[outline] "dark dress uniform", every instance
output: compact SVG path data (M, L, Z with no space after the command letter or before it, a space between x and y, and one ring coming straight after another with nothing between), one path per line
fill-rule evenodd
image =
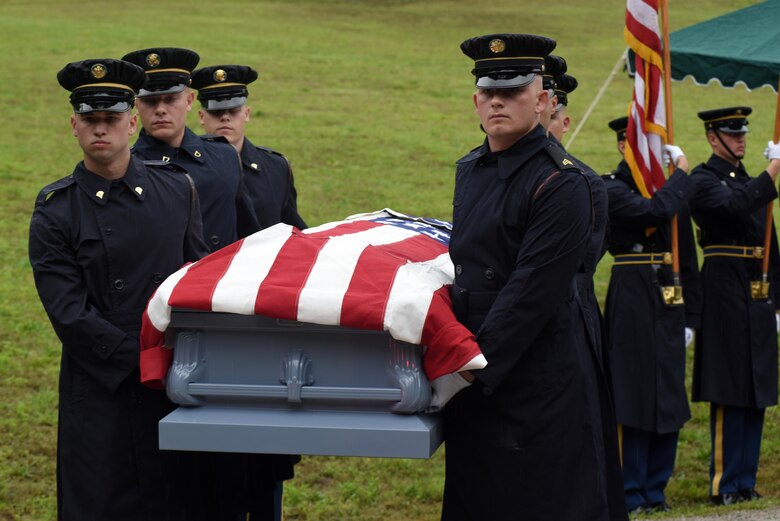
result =
M691 176L697 186L697 192L690 204L693 217L700 230L700 241L704 254L702 273L704 299L701 330L696 339L692 400L711 402L712 457L710 470L712 495L716 497L754 489L758 466L764 409L777 403L778 387L778 360L775 310L780 297L780 256L778 252L776 233L772 230L768 298L752 299L751 281L761 281L763 252L755 250L764 244L766 206L779 195L769 174L764 172L755 178L750 177L741 163L736 166L714 155L707 162L696 167Z
M131 151L138 157L149 160L157 160L175 163L185 169L193 179L200 198L204 238L211 253L258 230L259 226L243 182L243 175L238 153L224 138L217 136L208 136L200 137L187 128L179 148L174 148L155 138L142 129Z
M458 319L473 331L489 365L475 374L477 382L456 395L447 406L445 418L446 478L442 518L446 520L467 519L514 519L520 514L527 520L567 519L576 520L624 519L619 515L610 516L604 479L603 450L595 440L601 419L592 417L588 381L595 376L586 373L582 361L590 349L574 277L583 262L591 231L592 206L588 180L568 157L565 165L552 159L561 149L548 140L541 125L502 154L490 154L487 143L458 161L450 252L456 272L452 307Z
M685 386L685 327L698 328L700 321L701 287L691 223L686 203L696 188L685 172L678 168L651 198L642 197L626 161L622 161L612 174L604 176L609 198L610 238L609 251L615 258L607 294L605 317L607 333L607 348L614 385L617 421L620 426L624 483L627 509L656 508L665 503L664 490L673 470L679 429L691 417ZM666 304L661 288L674 285L671 267L671 237L670 220L677 213L678 219L680 268L685 305Z
M40 299L62 344L57 463L59 519L83 521L128 520L144 521L173 519L184 511L174 505L175 487L179 482L177 454L158 450L157 422L175 407L162 392L141 386L138 365L141 316L147 302L160 283L188 261L195 261L207 253L202 237L198 200L189 178L171 166L150 166L133 157L124 177L112 182L90 172L80 163L72 174L44 188L37 198L30 228L29 254Z
M302 229L306 229L306 224L297 212L297 197L292 170L288 160L283 154L269 148L256 146L245 137L240 155L243 168L245 185L261 230L281 222Z

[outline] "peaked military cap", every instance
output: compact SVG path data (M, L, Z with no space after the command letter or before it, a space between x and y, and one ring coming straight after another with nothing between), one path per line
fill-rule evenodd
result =
M82 114L96 111L119 112L126 112L133 107L136 94L146 81L146 76L142 68L126 61L104 58L106 59L91 59L69 63L57 73L57 79L61 86L71 92L70 101L75 113Z
M543 75L543 88L547 90L556 88L556 79L567 71L567 66L566 62L562 57L554 55L547 55L545 58L545 69Z
M699 112L698 117L704 121L705 130L717 130L726 133L744 133L749 132L747 116L752 113L752 107L732 107L708 110Z
M628 116L623 116L625 117L618 118L611 121L608 124L611 129L616 132L617 136L617 141L621 141L625 140L628 121Z
M150 48L127 53L122 59L136 64L145 70L148 78L147 84L138 93L139 97L158 95L183 91L189 85L192 71L197 65L200 59L198 54L192 50L180 48Z
M556 82L555 93L558 99L558 106L568 106L568 94L574 91L577 87L578 83L575 77L564 73L556 77Z
M258 78L258 74L252 67L239 65L218 65L199 69L193 72L191 87L198 90L198 99L205 110L224 110L240 106L246 103L248 95L247 85Z
M556 47L556 42L552 39L541 36L527 34L493 34L471 38L461 43L460 48L464 54L476 62L472 73L476 78L476 87L480 89L496 89L520 87L530 84L538 74L544 73L545 67L545 57Z

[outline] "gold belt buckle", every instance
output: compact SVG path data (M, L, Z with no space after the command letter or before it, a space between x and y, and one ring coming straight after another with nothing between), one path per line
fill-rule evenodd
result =
M673 263L672 254L671 252L664 252L663 255L663 264L670 265Z
M664 302L668 305L681 305L684 303L683 294L683 290L682 286L662 286L662 291Z
M754 247L752 250L752 254L753 258L760 259L762 259L764 255L764 248L762 247Z
M751 296L752 300L764 300L768 298L769 294L769 282L757 281L750 281Z

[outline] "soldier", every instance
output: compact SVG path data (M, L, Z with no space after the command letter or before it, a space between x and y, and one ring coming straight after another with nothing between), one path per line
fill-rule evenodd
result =
M130 155L129 140L136 128L136 117L131 114L136 92L145 82L144 70L132 64L112 59L93 59L68 64L56 75L60 84L69 91L74 114L70 118L71 129L83 151L83 159L71 174L45 187L38 196L30 224L29 255L39 296L62 346L60 381L57 468L58 519L82 521L116 519L147 521L189 517L184 509L170 500L179 481L175 453L158 451L157 422L174 407L164 394L140 384L139 361L141 316L147 301L163 279L189 261L195 261L207 253L202 237L198 199L191 180L171 165L146 163Z
M755 489L765 408L776 404L778 392L778 349L775 311L780 301L780 259L774 225L771 231L770 252L764 251L766 206L778 196L775 184L780 169L780 145L770 142L765 154L770 161L765 171L755 178L748 175L741 161L745 153L750 107L730 107L699 112L712 153L708 161L693 170L691 177L698 190L690 204L693 217L700 230L700 242L705 260L702 267L703 307L701 330L696 336L692 397L694 401L710 401L711 454L710 471L711 500L720 506L761 497ZM762 280L763 257L768 254L770 261L768 279Z
M209 134L224 136L239 152L243 166L244 180L261 229L281 222L303 229L307 226L297 211L296 194L292 171L289 162L285 156L269 148L255 146L245 137L244 128L250 117L250 107L246 104L248 95L247 85L257 79L258 73L250 67L239 65L218 65L199 69L193 72L191 86L198 91L198 99L202 106L198 111L200 123ZM301 459L298 455L245 455L237 464L244 475L240 488L251 519L262 519L259 512L262 508L263 496L259 491L267 489L267 480L272 480L274 491L274 519L281 520L283 481L294 477L294 464Z
M560 147L549 140L539 118L547 106L549 93L541 87L545 56L556 46L554 40L534 35L500 34L473 38L461 43L461 50L475 62L476 89L473 99L487 141L457 162L450 254L454 264L453 309L459 320L473 332L488 362L486 369L463 374L465 387L448 403L445 414L446 475L442 520L478 519L587 520L627 519L622 505L609 506L602 477L606 472L593 434L600 426L589 405L589 381L596 377L580 362L588 343L574 276L582 265L591 234L591 194L588 179Z
M550 123L548 128L550 133L557 141L562 142L564 134L568 132L570 127L571 119L568 113L568 95L578 87L578 83L575 77L565 73L555 78L555 89L556 105L551 117Z
M698 328L700 321L701 288L695 246L687 203L694 191L694 185L687 174L688 162L679 147L665 146L665 153L673 156L676 169L663 186L649 198L643 196L626 161L622 160L614 172L604 176L609 199L609 250L614 260L605 306L606 344L612 375L620 440L626 506L629 513L670 511L664 491L673 470L679 431L690 416L685 384L686 328ZM670 220L678 214L679 249L684 305L664 296L664 288L673 288ZM617 149L623 156L628 118L622 117L610 122L609 126L617 133Z
M191 87L198 90L198 99L203 107L198 112L200 123L208 134L224 136L239 152L243 166L244 181L261 229L282 222L303 229L307 226L297 212L296 193L292 170L286 157L277 151L252 144L244 134L245 125L250 120L251 108L246 104L248 95L247 85L257 79L258 73L250 67L239 65L218 65L199 69L193 72Z
M200 196L205 241L212 252L258 230L257 219L244 186L241 163L236 151L221 137L199 137L186 126L187 113L191 110L195 95L188 88L192 71L199 61L199 55L192 50L177 48L149 48L128 53L122 58L143 67L148 77L147 85L138 93L138 111L143 127L131 152L144 159L172 162L186 169L192 177Z

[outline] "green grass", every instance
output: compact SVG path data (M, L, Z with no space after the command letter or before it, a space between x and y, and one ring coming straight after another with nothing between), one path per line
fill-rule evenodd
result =
M85 58L118 57L131 50L158 45L191 47L201 54L201 65L231 62L250 64L260 71L260 79L250 87L253 117L247 129L254 142L287 153L295 169L300 211L310 225L388 206L407 213L450 219L454 161L483 140L470 100L473 89L472 64L457 49L462 40L475 35L496 32L532 32L553 37L581 86L570 97L570 110L576 126L624 49L622 33L625 2L621 0L589 0L476 2L383 0L174 2L139 0L133 2L42 0L4 0L0 6L0 113L4 120L0 153L0 294L0 520L52 520L55 512L54 467L59 346L36 296L27 259L27 229L34 198L41 187L71 172L81 153L69 130L67 94L56 82L55 74L65 63ZM443 485L443 452L442 448L430 461L308 457L297 467L297 478L286 485L285 506L287 520L437 520ZM699 87L686 82L673 85L675 138L695 164L709 155L697 110L739 104L754 106L747 169L756 174L765 166L761 152L772 131L776 96L766 88L750 93L741 88ZM681 433L678 465L668 492L678 514L707 512L708 407L694 403L694 418ZM625 112L633 84L619 73L581 131L570 150L601 173L611 170L618 161L614 135L605 124ZM776 504L780 493L780 445L777 412L772 408L767 414L759 488L770 498L757 505ZM671 0L672 30L754 3L747 0ZM603 301L611 262L607 256L601 264L596 279L597 294ZM194 112L189 123L197 129Z

